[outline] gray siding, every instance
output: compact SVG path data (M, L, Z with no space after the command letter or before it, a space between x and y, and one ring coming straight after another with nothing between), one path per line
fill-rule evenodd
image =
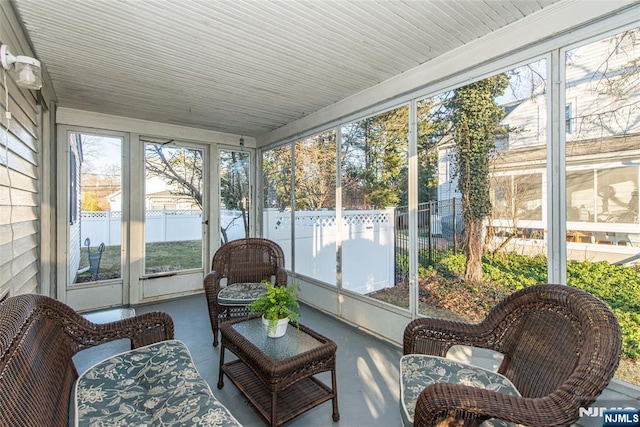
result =
M39 291L38 285L40 225L39 216L39 169L41 145L40 132L41 115L37 103L37 92L19 88L13 80L11 75L0 70L0 296ZM14 55L33 55L8 0L0 0L0 41L8 45ZM8 130L6 114L7 109L11 114Z

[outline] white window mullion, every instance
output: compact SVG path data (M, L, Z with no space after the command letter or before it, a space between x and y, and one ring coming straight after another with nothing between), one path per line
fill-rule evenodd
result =
M547 183L548 201L547 207L548 229L548 282L566 284L566 261L567 257L566 246L566 167L565 156L566 152L565 121L565 66L564 53L557 49L551 52L551 56L548 62L548 73L551 77L549 87L547 125L550 130L547 145L547 173L548 179Z
M336 148L336 184L335 195L336 229L336 284L337 292L336 305L337 303L336 312L342 317L342 308L340 295L342 292L342 251L343 229L343 223L342 184L342 146L343 142L342 135L342 128L339 126L335 128Z
M408 208L409 242L409 287L410 309L413 317L415 318L419 312L419 304L418 285L419 287L418 266L419 259L418 252L418 156L417 100L413 99L409 104L409 153Z

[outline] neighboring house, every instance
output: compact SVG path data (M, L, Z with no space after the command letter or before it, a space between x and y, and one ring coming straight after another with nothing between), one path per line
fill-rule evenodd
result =
M175 194L167 183L161 177L153 177L146 180L145 185L145 210L200 210L200 208L192 197L184 195ZM121 190L112 194L107 197L111 211L122 211L122 199Z
M640 35L637 29L627 33L624 38L614 37L572 50L566 56L567 81L565 94L566 166L567 240L571 242L640 246L640 226L638 220L638 196L640 168L640 91L638 65L640 58ZM505 235L513 234L526 238L542 238L546 232L547 188L547 153L546 92L544 86L536 89L530 97L509 105L503 123L512 130L505 139L497 141L491 195L494 210L491 224ZM459 196L455 179L451 179L451 144L439 147L439 196L441 200Z

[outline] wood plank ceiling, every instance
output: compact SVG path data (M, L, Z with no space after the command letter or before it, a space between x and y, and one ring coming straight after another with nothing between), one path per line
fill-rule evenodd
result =
M397 75L561 0L277 0L147 0L143 1L53 0L12 0L30 38L37 56L44 64L52 80L59 106L251 136L261 135Z

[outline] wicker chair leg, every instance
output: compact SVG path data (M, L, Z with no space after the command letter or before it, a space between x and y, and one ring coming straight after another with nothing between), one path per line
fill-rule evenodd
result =
M219 314L216 313L212 318L212 322L213 340L213 347L217 347L219 342L218 340L219 320Z

